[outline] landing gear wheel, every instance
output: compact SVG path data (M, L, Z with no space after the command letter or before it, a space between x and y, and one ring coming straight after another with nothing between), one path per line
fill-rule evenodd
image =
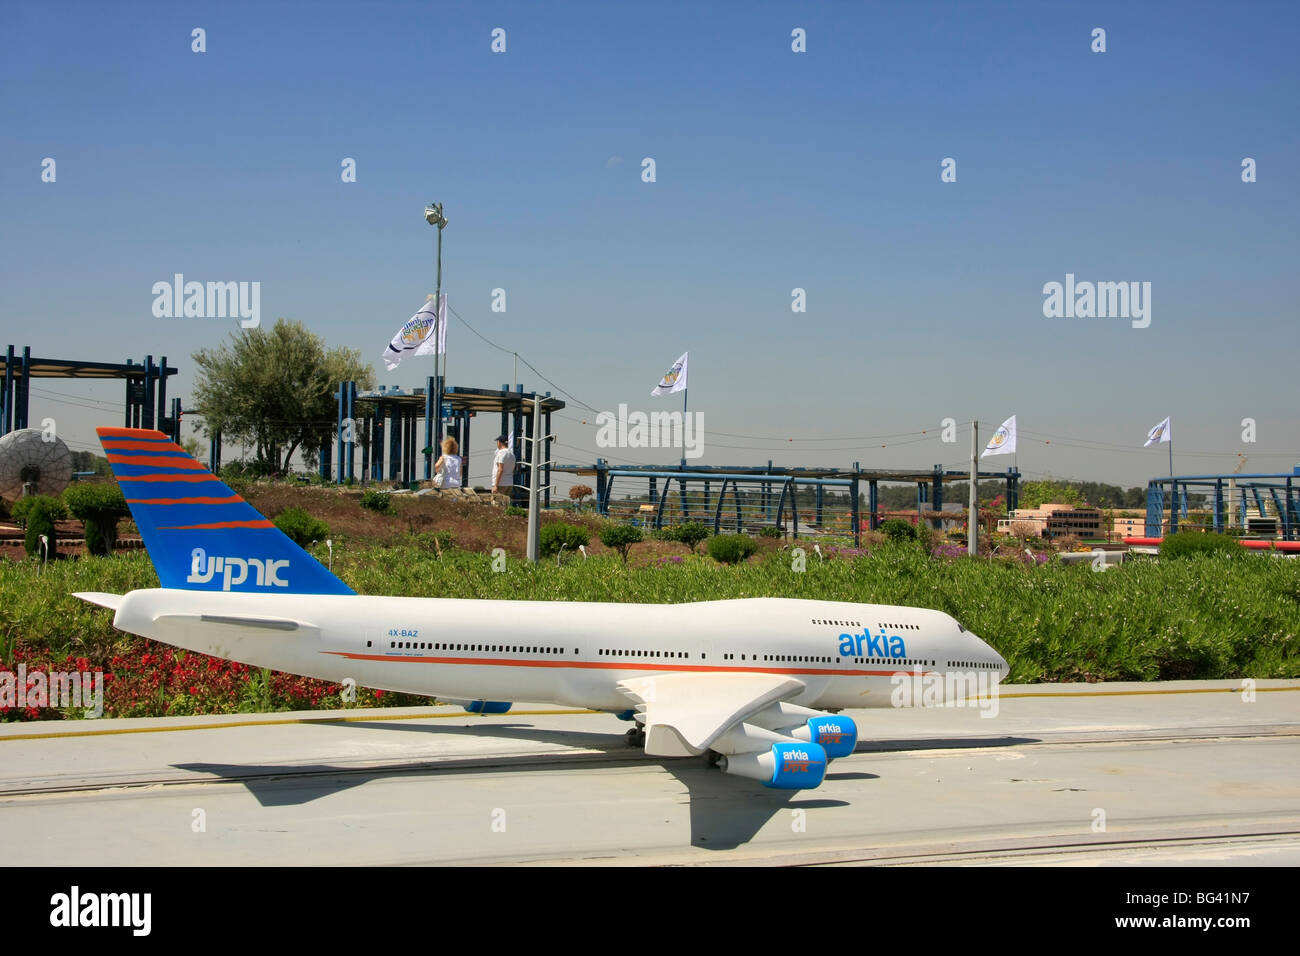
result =
M626 733L626 739L629 746L640 748L644 748L645 744L645 730L639 726L628 730Z

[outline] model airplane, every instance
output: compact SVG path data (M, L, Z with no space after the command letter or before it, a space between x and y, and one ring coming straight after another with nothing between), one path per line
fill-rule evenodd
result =
M170 645L242 663L336 682L438 697L479 713L506 713L512 700L548 702L605 711L635 722L628 739L656 757L706 755L726 772L759 780L770 788L803 789L820 785L829 759L849 755L856 745L857 727L840 709L890 706L899 675L973 668L1000 679L1008 668L998 653L942 611L815 600L761 598L664 605L359 596L163 433L146 429L98 428L100 438L163 586L117 595L87 591L76 596L115 611L114 627Z

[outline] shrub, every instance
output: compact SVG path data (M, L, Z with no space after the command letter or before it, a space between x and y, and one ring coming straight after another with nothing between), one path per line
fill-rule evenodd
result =
M391 513L393 504L391 495L375 490L367 490L361 495L360 505L364 508L380 513Z
M903 518L890 518L881 523L878 530L894 541L916 540L917 535L916 526Z
M507 507L504 512L506 516L526 517L529 511L525 508L511 505Z
M732 534L715 536L709 541L708 550L710 556L721 563L734 564L742 562L757 551L757 544L746 535Z
M781 528L774 526L764 526L759 531L759 536L767 538L782 538L784 533Z
M106 555L112 552L116 541L118 522L130 514L119 484L81 484L68 485L63 494L64 500L73 516L83 522L85 543L88 555Z
M1164 538L1159 548L1159 556L1163 559L1177 559L1199 554L1222 554L1238 556L1246 553L1244 548L1228 535L1190 531L1169 535Z
M24 544L26 553L29 557L39 558L41 554L40 536L46 535L48 543L46 555L50 559L57 558L57 541L55 521L66 518L66 509L61 500L47 496L36 495L23 498L15 506L15 512L19 510L17 505L23 505L22 516L26 526L26 532Z
M712 532L710 526L700 521L688 521L665 530L664 539L674 541L686 545L693 554L697 546L711 536Z
M329 537L330 531L327 523L312 516L301 507L291 507L280 513L274 520L274 525L301 547L306 547L312 540L323 540Z
M643 535L640 528L628 525L612 524L600 531L600 539L605 546L618 551L625 565L627 563L628 553L632 545L643 540Z
M53 521L64 520L68 518L67 508L62 499L51 496L37 495L30 495L18 499L11 508L11 517L16 522L26 522L30 513L33 509L41 509Z
M553 522L542 527L539 532L540 553L545 556L551 556L559 553L563 547L574 551L580 546L586 546L591 538L588 529L564 522Z

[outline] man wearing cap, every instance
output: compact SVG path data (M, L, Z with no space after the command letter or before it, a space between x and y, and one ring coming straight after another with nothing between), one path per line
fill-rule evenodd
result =
M513 483L513 475L516 461L507 444L507 437L503 434L496 438L497 450L494 458L492 488L492 494L501 493L511 496Z

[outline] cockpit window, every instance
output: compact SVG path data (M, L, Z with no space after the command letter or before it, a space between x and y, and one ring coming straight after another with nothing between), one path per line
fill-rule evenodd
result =
M957 625L958 627L959 633L965 633L966 629L962 624L958 623Z

